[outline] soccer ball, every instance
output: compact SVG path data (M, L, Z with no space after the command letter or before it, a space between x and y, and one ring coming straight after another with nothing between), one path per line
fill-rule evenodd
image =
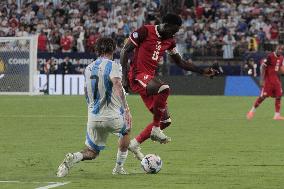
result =
M157 155L153 154L149 154L147 155L142 159L141 164L142 169L147 173L154 174L158 173L161 170L162 166L162 162L161 158Z

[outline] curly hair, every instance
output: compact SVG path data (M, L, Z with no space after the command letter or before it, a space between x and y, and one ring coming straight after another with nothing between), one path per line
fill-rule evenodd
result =
M103 37L98 39L95 46L95 50L98 54L100 57L102 54L109 53L113 53L116 47L116 45L115 41L111 38L105 37Z
M182 21L181 17L175 14L168 13L168 14L163 17L162 19L162 23L164 23L168 24L181 26L182 25Z

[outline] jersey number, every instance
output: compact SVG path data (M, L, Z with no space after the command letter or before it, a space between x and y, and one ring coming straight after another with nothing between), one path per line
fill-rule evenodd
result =
M157 41L156 48L154 52L153 51L152 60L153 60L157 61L159 57L159 53L161 52L159 52L161 48L161 42L159 41Z
M94 101L97 97L98 93L98 87L99 77L97 75L93 75L89 78L91 79L95 79L95 85L93 93L94 93Z

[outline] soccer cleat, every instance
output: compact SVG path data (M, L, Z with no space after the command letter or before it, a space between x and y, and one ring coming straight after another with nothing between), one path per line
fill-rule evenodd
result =
M251 120L254 116L255 113L251 111L249 111L246 116L248 120Z
M65 177L69 172L69 171L71 168L75 163L75 159L73 153L69 153L67 154L66 154L65 158L58 168L57 175L56 173L57 177Z
M114 175L118 175L118 174L122 175L126 175L130 173L126 172L122 166L117 166L113 169L112 174Z
M153 126L150 137L152 141L157 141L161 143L161 144L165 144L171 141L171 138L166 136L160 128L161 127L157 127Z
M284 117L283 117L279 115L278 116L274 116L273 119L274 120L284 120Z
M129 145L128 150L132 152L134 155L134 157L141 161L144 157L144 155L141 151L141 147L140 149L139 144L136 140L137 139L132 139L134 140L131 140Z

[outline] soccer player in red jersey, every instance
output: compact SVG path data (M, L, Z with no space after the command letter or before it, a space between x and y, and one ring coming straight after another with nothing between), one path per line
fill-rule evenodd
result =
M218 70L211 67L202 69L196 66L190 61L183 60L178 52L177 53L175 40L173 39L174 35L178 32L182 24L181 18L177 15L171 14L167 14L163 19L161 24L157 25L145 25L138 29L132 33L121 51L120 61L123 69L123 81L125 88L131 87L132 92L139 93L144 103L148 109L153 115L153 120L141 133L130 142L129 149L136 157L136 158L141 160L144 156L141 152L139 145L150 137L153 141L157 141L161 143L166 143L172 140L161 131L170 125L171 121L167 106L167 101L170 91L170 86L155 77L155 73L160 59L164 54L167 51L176 64L183 69L195 72L208 77L218 75ZM128 57L128 53L132 52L134 50L134 55L130 65L130 69L127 68Z
M282 85L281 83L279 71L281 67L284 64L283 59L283 55L282 55L284 47L283 45L278 45L275 51L268 54L267 58L266 58L261 61L260 72L261 72L260 77L260 86L262 87L260 96L257 98L253 106L249 112L247 114L247 119L251 120L254 116L256 109L267 97L271 97L275 98L275 113L273 119L276 120L284 120L284 116L283 118L280 114L280 110L282 93Z

